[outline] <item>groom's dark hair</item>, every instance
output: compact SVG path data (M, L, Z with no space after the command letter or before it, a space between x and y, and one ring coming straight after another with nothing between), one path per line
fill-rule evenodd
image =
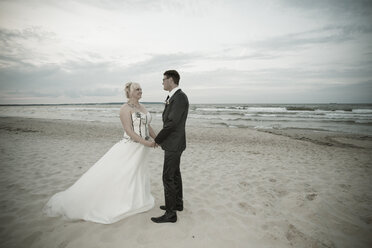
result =
M162 74L168 78L170 78L170 76L173 80L175 84L179 85L180 76L178 72L175 70L168 70Z

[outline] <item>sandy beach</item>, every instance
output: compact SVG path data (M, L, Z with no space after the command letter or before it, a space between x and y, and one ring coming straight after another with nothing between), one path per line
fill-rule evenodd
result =
M110 225L79 221L71 221L43 216L42 207L53 194L69 187L93 164L122 137L122 128L119 123L111 123L2 117L0 121L0 173L0 247L33 247L38 248L93 247L150 247L154 248L179 247L227 247L231 248L256 247L372 247L372 138L367 136L314 131L301 129L263 132L247 128L211 128L191 127L187 129L187 148L182 157L181 167L184 189L184 211L178 213L178 222L174 224L154 224L149 218L163 214L159 207L164 201L161 177L162 173L163 152L160 148L152 151L150 164L152 193L155 198L155 207L147 212L132 216ZM154 126L157 131L161 128Z

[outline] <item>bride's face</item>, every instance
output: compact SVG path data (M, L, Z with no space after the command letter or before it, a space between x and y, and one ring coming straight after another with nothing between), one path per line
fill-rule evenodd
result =
M142 89L140 85L138 84L132 84L131 91L131 97L132 97L136 99L140 99L142 96Z

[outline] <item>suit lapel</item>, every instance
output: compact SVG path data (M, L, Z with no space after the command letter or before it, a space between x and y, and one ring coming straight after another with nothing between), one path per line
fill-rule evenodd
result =
M168 104L165 104L165 107L163 111L162 116L163 122L164 122L167 116L168 115L165 115L167 111L167 110L169 107L169 105L171 105L175 96L182 90L180 89L178 89L173 95L172 97L168 99Z
M169 104L166 103L162 114L163 123L165 119L164 117L165 117L166 110Z
M173 98L174 100L174 98L181 90L182 89L178 89L172 96L169 100L169 104Z

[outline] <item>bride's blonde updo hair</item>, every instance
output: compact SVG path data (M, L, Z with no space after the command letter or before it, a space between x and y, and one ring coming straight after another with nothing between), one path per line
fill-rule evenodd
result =
M126 82L125 89L124 90L127 98L129 99L130 98L130 94L131 88L134 83L132 82L128 82L127 84Z

